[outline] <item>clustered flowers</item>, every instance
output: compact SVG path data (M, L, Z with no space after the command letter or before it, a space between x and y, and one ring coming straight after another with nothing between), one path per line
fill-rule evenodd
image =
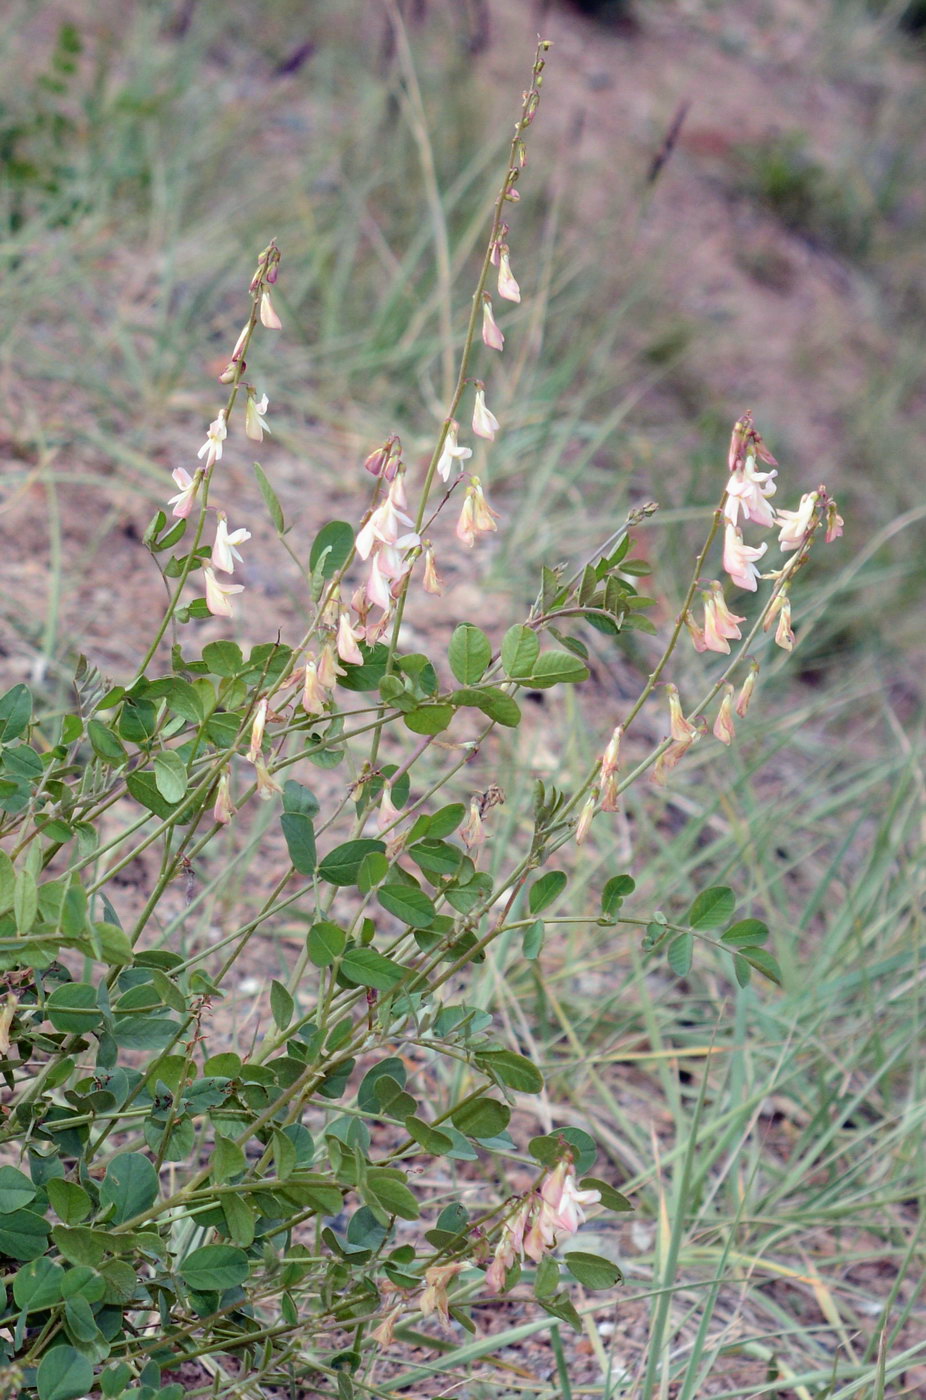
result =
M504 1289L507 1273L514 1263L527 1257L537 1262L564 1239L575 1234L586 1217L585 1208L600 1201L601 1197L597 1190L579 1189L575 1176L573 1159L568 1153L545 1178L538 1191L533 1191L524 1197L503 1225L500 1238L485 1278L485 1286L490 1293L499 1293Z

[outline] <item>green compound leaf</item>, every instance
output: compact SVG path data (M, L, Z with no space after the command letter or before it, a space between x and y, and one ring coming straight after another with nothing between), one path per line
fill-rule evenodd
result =
M0 1252L13 1259L26 1261L36 1259L45 1253L47 1246L47 1237L50 1230L50 1222L40 1215L30 1209L22 1209L0 1216Z
M149 1209L158 1196L158 1177L152 1162L141 1153L130 1152L118 1155L110 1162L100 1188L100 1198L103 1205L114 1204L115 1210L111 1218L113 1224L121 1224Z
M476 1052L475 1063L500 1083L516 1091L534 1094L543 1090L544 1082L542 1074L530 1060L514 1051L501 1049Z
M567 876L564 871L555 870L548 872L533 884L530 890L528 900L529 912L533 915L538 914L558 897L567 884Z
M576 656L564 651L549 651L541 654L536 661L527 683L532 688L549 688L562 683L579 683L588 679L589 673L588 669Z
M677 976L685 976L690 970L692 963L694 936L690 933L684 933L673 939L668 945L667 956L670 967Z
M20 736L28 727L32 714L32 698L28 687L23 684L16 684L0 698L0 743L9 743Z
M515 700L505 692L495 687L466 688L452 692L450 702L456 706L478 708L490 718L506 727L517 727L521 718L521 712Z
M46 1257L40 1257L31 1261L18 1271L13 1280L13 1297L18 1307L27 1311L34 1311L50 1307L62 1299L62 1281L65 1275L64 1269L58 1264Z
M92 1362L74 1347L67 1345L53 1346L45 1355L36 1371L36 1384L39 1400L78 1400L92 1389L94 1380Z
M340 966L342 974L350 981L358 985L385 991L397 985L405 977L405 970L371 948L351 948L344 956Z
M521 624L516 624L507 631L502 643L501 654L502 665L509 678L521 680L530 677L540 651L539 639L533 630Z
M412 886L395 884L382 886L377 892L378 899L383 908L407 925L419 928L428 928L436 917L436 910L432 902L425 892Z
M334 848L321 862L318 869L319 877L330 884L342 887L354 885L357 880L361 864L365 856L372 851L384 852L386 848L385 842L376 839L362 838L357 840L347 842Z
M203 649L202 658L211 673L224 677L235 677L244 667L243 653L237 643L225 640L208 643Z
M376 1212L377 1207L388 1216L395 1216L407 1220L419 1219L420 1211L417 1201L407 1185L404 1173L395 1168L370 1168L366 1173L366 1178L361 1188L361 1194L368 1205Z
M46 1015L57 1031L84 1033L93 1030L102 1023L102 1015L98 1006L96 989L90 983L65 983L55 989L46 1002Z
M23 1173L10 1165L0 1166L0 1214L9 1214L30 1204L36 1194L36 1185Z
M485 1097L481 1097L462 1104L451 1115L452 1124L462 1133L469 1137L480 1139L492 1138L503 1132L511 1119L511 1108L497 1100Z
M404 1121L404 1126L410 1137L421 1146L424 1151L432 1155L438 1156L447 1153L453 1146L453 1140L449 1135L434 1127L415 1115L409 1115Z
M594 1254L571 1250L562 1257L567 1269L584 1287L594 1291L612 1288L623 1279L622 1272L617 1265L606 1259Z
M310 960L316 967L323 968L329 966L341 956L346 946L347 938L345 931L338 926L328 921L322 921L311 926L307 940L307 949Z
M193 1251L179 1266L178 1273L188 1286L198 1292L223 1292L242 1283L247 1279L249 1271L248 1257L241 1248L227 1245L207 1245Z
M442 732L448 728L455 714L455 706L447 703L433 703L420 706L404 715L404 724L411 732L421 735L433 735Z
M290 860L297 873L307 876L313 874L316 864L316 845L314 827L310 816L303 812L285 811L281 815L280 820Z
M187 793L188 779L186 767L179 755L173 751L167 750L156 754L153 762L155 783L162 797L171 804L178 804Z
M768 926L762 921L754 918L748 918L735 923L721 935L721 941L735 947L755 946L760 945L767 941L769 934Z
M464 686L473 685L481 679L491 661L492 651L491 645L486 634L472 624L464 623L455 629L448 648L448 660L454 676Z
M693 930L702 932L717 928L728 923L734 911L735 905L735 897L731 889L721 886L707 889L698 894L690 908L687 921Z

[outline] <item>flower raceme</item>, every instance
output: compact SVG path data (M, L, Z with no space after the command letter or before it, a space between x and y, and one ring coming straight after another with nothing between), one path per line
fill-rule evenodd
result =
M580 1189L575 1178L573 1158L567 1154L545 1178L538 1192L531 1192L518 1206L510 1218L504 1223L494 1257L485 1278L486 1291L497 1293L503 1290L507 1272L517 1258L528 1257L537 1262L565 1238L576 1234L586 1217L585 1208L599 1202L601 1197L597 1190Z

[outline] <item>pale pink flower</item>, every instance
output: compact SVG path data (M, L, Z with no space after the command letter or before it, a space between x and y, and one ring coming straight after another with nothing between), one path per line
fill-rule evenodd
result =
M668 772L676 767L698 736L695 735L689 739L673 743L659 754L653 767L652 774L652 781L659 786L665 784Z
M462 462L472 457L472 450L466 447L459 447L458 438L459 425L455 420L451 419L448 424L440 456L437 465L438 475L446 482L457 468L453 464Z
M775 493L777 485L774 479L777 475L776 471L762 472L756 471L756 460L754 455L750 454L745 457L745 462L732 473L727 485L727 498L724 509L726 517L733 525L738 523L740 511L744 518L762 526L771 527L776 522L767 498Z
M366 599L369 603L382 609L387 615L391 610L393 601L390 591L388 578L383 574L380 564L380 553L376 552L370 561L370 567L364 590Z
M215 539L212 547L211 562L213 567L227 573L234 573L235 561L243 562L241 555L236 547L251 538L250 532L242 527L230 533L227 528L227 517L220 511L217 519Z
M266 697L262 697L257 706L252 723L248 758L251 763L256 763L261 755L262 745L268 709L268 701Z
M202 473L199 469L192 477L184 468L177 468L172 473L173 480L180 489L179 493L168 499L167 504L174 507L172 515L177 518L188 518L191 513L202 479Z
M326 689L329 693L333 691L339 677L346 674L339 664L334 642L329 639L322 647L317 664L317 673L319 684Z
M273 305L270 292L265 290L261 293L260 306L260 317L261 323L265 328L278 330L282 328L282 324Z
M220 777L216 792L216 797L213 812L213 820L224 825L229 822L235 814L236 810L232 803L230 791L230 775L226 772Z
M670 683L665 686L670 712L670 736L677 743L692 744L698 737L698 729L683 715L678 688Z
M313 653L307 653L303 670L303 689L301 699L302 706L307 714L314 715L323 713L329 698L328 693L319 680L317 662Z
M550 1219L556 1239L563 1235L574 1235L586 1218L585 1207L600 1202L601 1198L600 1192L592 1189L580 1190L574 1176L572 1159L567 1155L559 1162L554 1170L544 1181L540 1191L541 1199L550 1210Z
M796 550L805 540L808 530L813 520L818 499L818 491L803 494L798 511L778 510L776 514L776 522L781 528L778 539L780 548L784 551Z
M489 440L493 440L500 427L499 422L486 406L484 386L476 388L472 424L472 429L476 436Z
M707 648L717 652L726 653L730 651L729 640L742 638L738 623L745 621L744 617L732 613L725 602L722 587L716 580L711 583L711 592L705 603L704 641Z
M380 832L384 831L401 818L401 812L395 805L392 799L391 785L387 782L383 787L380 799L377 817L377 827Z
M754 562L763 556L768 547L767 541L757 548L745 545L740 530L728 522L726 526L723 556L723 567L740 588L756 591L759 574Z
M212 568L204 566L203 571L205 583L205 596L208 609L212 615L230 617L234 615L230 600L231 596L244 591L244 585L228 583L218 580Z
M502 351L504 346L504 336L497 324L494 317L491 300L489 296L485 294L483 300L482 340L487 347Z
M374 509L366 523L356 535L356 549L360 558L366 560L374 549L377 543L405 547L417 542L417 536L412 532L402 535L400 526L413 526L413 521L398 507L390 494Z
M521 297L519 285L513 275L510 267L509 252L507 247L500 247L498 265L498 294L504 299L520 303Z
M227 436L227 430L224 409L210 425L207 434L207 439L198 451L197 456L200 460L204 458L204 471L208 472L216 461L222 458L223 444Z
M248 439L258 442L262 441L264 432L271 433L265 417L269 402L267 395L263 394L259 401L253 392L249 391L247 396L245 412L245 433Z
M342 608L339 615L337 639L337 650L341 660L354 664L362 664L363 660L358 643L362 634L351 626L349 615L346 609Z
M713 733L716 738L725 744L730 745L735 737L735 725L733 715L733 686L729 683L724 686L725 693L713 726Z
M686 611L684 621L692 640L695 649L698 653L702 653L707 649L708 645L705 636L704 629L698 625L690 611Z
M231 360L233 364L239 359L244 348L250 328L250 321L241 330L232 353Z
M444 1324L450 1325L449 1301L447 1291L448 1286L465 1266L465 1262L459 1260L444 1264L434 1265L427 1269L424 1275L426 1286L417 1304L423 1318L437 1312Z

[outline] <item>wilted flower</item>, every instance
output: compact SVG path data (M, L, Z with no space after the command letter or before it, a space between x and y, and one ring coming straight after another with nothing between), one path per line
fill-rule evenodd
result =
M255 772L258 796L263 800L268 800L283 790L270 773L265 761L259 756L255 761Z
M476 388L472 424L472 429L476 436L489 440L493 440L500 427L499 422L486 406L484 386Z
M268 709L268 701L266 697L262 697L257 706L252 723L248 756L249 762L256 763L261 754L264 732Z
M703 628L697 624L689 609L685 614L684 621L690 635L696 651L702 653L708 649Z
M245 434L250 440L261 442L263 438L263 432L271 432L264 416L267 412L269 401L266 393L258 400L255 393L249 389L247 397L245 412Z
M745 462L732 473L727 484L727 498L724 509L727 520L736 525L741 511L744 518L763 526L769 527L776 523L767 499L777 491L775 479L777 471L762 472L756 471L756 460L754 455L750 454L745 457Z
M260 306L260 317L261 323L265 328L278 330L282 328L282 324L273 305L270 292L265 290L261 293Z
M713 726L713 733L716 738L725 744L729 745L735 737L735 725L733 715L733 686L727 682L724 687L725 693Z
M235 547L251 538L250 531L240 528L230 533L227 528L227 517L220 512L217 519L216 532L211 554L211 562L213 567L227 573L234 573L234 560L243 562L242 557Z
M745 545L740 530L728 522L726 526L723 556L723 567L739 587L752 591L756 591L759 574L754 562L763 556L768 547L767 542L756 548Z
M835 501L827 499L826 512L827 525L825 537L825 543L829 543L843 535L844 519L839 515Z
M391 784L387 782L383 787L379 805L377 820L377 827L381 832L390 827L401 818L401 813L392 800Z
M485 839L484 825L482 818L482 805L478 796L474 795L470 798L469 815L467 821L460 831L461 838L469 849L481 844Z
M689 745L698 738L698 729L683 716L678 689L674 684L670 683L665 686L670 712L670 735L675 742Z
M216 461L222 458L223 443L227 436L227 430L224 411L223 409L209 427L206 440L197 453L197 457L204 460L204 469L207 473Z
M779 534L779 546L784 552L796 549L803 543L814 516L818 498L818 491L803 494L798 511L778 510L776 514L776 523L782 527Z
M468 548L472 548L477 533L497 531L496 521L498 514L489 506L478 478L472 477L466 492L459 520L455 532L458 539Z
M619 801L617 786L618 764L623 727L618 725L613 732L603 756L599 776L601 811L618 811Z
M472 457L472 450L466 447L460 447L458 443L458 436L459 426L456 420L451 419L448 424L440 456L437 465L437 471L439 475L445 482L449 480L451 474L455 469L454 463L464 461Z
M184 468L177 468L171 474L176 485L181 488L179 493L168 499L167 504L174 507L172 515L177 518L188 518L190 514L202 480L202 472L199 468L192 477Z
M504 336L497 324L494 317L491 300L488 294L484 294L483 304L482 338L485 346L501 351L504 346Z
M575 836L576 845L582 845L588 836L594 816L597 810L597 792L593 789L585 799L576 825Z
M301 704L308 715L322 714L328 701L328 693L318 679L318 667L316 659L313 653L308 653L305 658Z
M502 298L515 302L520 302L521 298L519 285L511 272L508 248L502 245L498 251L498 293Z
M213 818L216 822L224 824L229 822L234 815L236 810L232 804L230 790L230 778L228 772L223 772L218 783L213 811Z
M424 566L423 589L430 594L440 596L443 591L444 583L437 570L433 550L428 543L424 551Z
M743 683L734 707L737 715L741 717L746 716L757 681L759 669L758 664L753 662L750 670Z
M0 1010L0 1055L6 1055L9 1051L11 1043L11 1032L16 1012L19 1006L19 999L10 989L7 993L6 999Z
M421 1314L425 1318L436 1311L446 1326L450 1324L449 1303L447 1287L465 1266L464 1261L454 1261L445 1264L433 1265L425 1271L425 1288L418 1303Z
M388 1346L392 1344L396 1325L404 1310L404 1306L399 1304L386 1313L382 1320L370 1334L370 1339L381 1345Z
M776 595L770 606L763 625L765 630L769 629L773 620L777 615L778 621L775 636L775 641L778 646L790 652L793 648L795 638L791 626L791 607L790 598L787 592L783 590Z
M243 585L228 583L218 580L212 568L204 566L203 571L205 583L205 596L208 609L213 615L230 617L234 615L230 600L231 596L245 590Z

